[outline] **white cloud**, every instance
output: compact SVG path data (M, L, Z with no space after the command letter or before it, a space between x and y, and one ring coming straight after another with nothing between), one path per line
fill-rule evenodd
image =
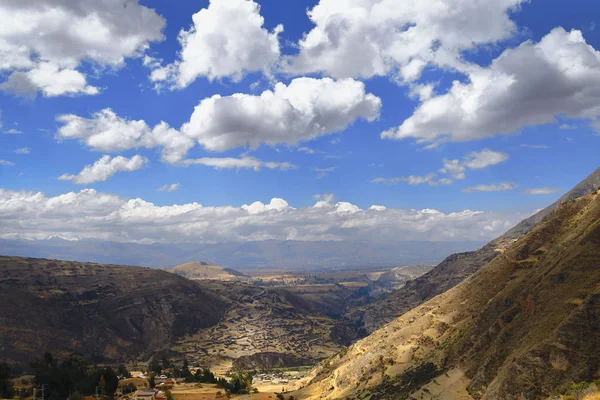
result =
M461 180L466 179L466 166L459 160L448 160L444 159L443 162L444 167L439 171L443 174L448 174L452 176L452 179Z
M487 67L470 66L467 83L455 81L448 93L433 97L421 103L412 116L403 122L400 127L382 133L382 138L397 139L415 138L421 144L434 144L445 141L466 141L480 139L501 134L513 134L525 127L556 122L556 116L593 120L600 117L600 53L586 43L580 31L575 30L568 32L561 28L556 28L538 43L526 42L514 49L507 49Z
M175 183L169 185L167 184L158 189L157 191L162 192L166 192L170 193L175 191L179 189L181 185L179 183Z
M38 63L35 68L24 72L20 71L13 72L6 81L0 84L0 89L16 95L34 97L39 90L47 97L53 97L65 95L76 95L80 94L89 95L95 95L99 93L99 89L93 86L87 84L85 75L73 69L62 69L56 64L46 62Z
M461 57L461 52L486 44L498 42L511 36L516 31L515 24L510 20L509 12L515 9L526 0L499 0L477 1L453 0L424 0L403 2L400 7L397 0L322 0L307 14L315 26L299 43L299 55L288 58L284 70L295 74L319 72L338 78L353 77L369 78L375 76L395 75L401 81L412 81L418 78L425 67L432 64L443 67L467 68Z
M218 95L202 100L192 114L189 122L185 123L179 131L162 122L151 129L144 120L132 120L120 117L109 108L95 113L89 118L70 114L57 116L57 121L63 124L57 131L57 139L78 139L95 151L114 153L134 148L161 148L162 161L170 163L180 163L191 148L197 143L212 151L224 151L248 145L254 149L263 143L272 146L280 144L295 145L300 142L343 130L360 118L370 121L378 118L382 100L373 95L365 93L365 84L352 80L334 81L330 79L299 78L292 81L288 86L278 82L273 91L265 91L259 96L240 94L224 97ZM280 168L276 164L264 163L267 168Z
M12 128L4 132L7 134L15 134L13 135L23 134L24 132L20 130Z
M466 171L482 169L499 164L509 159L507 154L488 149L484 149L478 152L472 152L460 160L456 159L452 160L443 159L443 167L436 173L431 173L424 176L415 176L386 178L380 177L372 180L373 183L381 183L392 184L404 182L413 185L427 184L431 186L448 185L454 183L454 180L464 180L466 177ZM450 178L444 176L449 174Z
M427 184L431 186L438 186L438 182L434 180L438 175L434 173L423 176L416 176L412 175L407 177L381 178L383 177L376 178L371 182L376 183L381 183L392 184L404 182L410 185L414 185Z
M285 171L296 168L296 166L287 162L265 162L249 156L243 156L239 158L224 157L222 158L211 158L189 159L184 160L182 164L189 165L195 165L195 164L208 166L217 169L253 169L258 172L261 168L274 169Z
M165 20L153 10L139 4L137 0L107 0L103 1L89 0L68 1L62 0L44 0L43 4L36 0L21 0L17 1L5 1L0 4L0 20L4 22L0 34L0 70L12 72L8 80L2 84L3 88L19 94L30 94L40 89L47 97L65 94L97 94L97 88L87 85L85 75L77 69L83 61L93 63L97 66L115 68L123 66L125 58L138 56L150 43L163 39L162 30L165 25Z
M525 194L534 195L545 195L557 193L560 189L549 187L542 187L538 188L535 188L527 189L523 191Z
M299 152L303 152L307 154L315 154L316 152L316 151L308 147L304 146L305 147L300 147L297 149Z
M30 149L26 147L22 148L20 148L16 150L15 151L16 155L17 154L23 155L30 154Z
M509 159L508 155L504 153L494 151L487 149L485 149L479 152L473 152L466 156L462 163L468 168L471 169L483 169L492 166L497 165Z
M0 165L5 166L13 166L16 164L10 161L0 159Z
M333 167L330 167L326 168L314 168L313 171L317 173L317 179L321 179L325 177L335 170L337 168Z
M372 121L378 118L382 100L373 95L365 93L365 85L361 82L350 79L337 81L330 79L297 78L287 86L282 83L275 84L274 91L265 91L259 96L240 94L224 97L218 95L202 100L193 113L189 122L184 125L181 130L185 135L197 141L208 150L223 151L248 145L253 149L264 143L268 145L287 144L292 145L345 129L356 120L360 118Z
M130 172L138 170L142 168L147 164L148 160L140 155L136 155L129 159L121 156L113 158L107 155L106 155L91 165L87 165L78 175L71 175L65 174L60 176L58 179L72 181L78 184L89 184L107 180L118 172Z
M540 145L526 144L522 144L519 146L523 148L538 149L549 149L550 147L551 146L545 145Z
M238 82L246 72L259 71L267 71L279 59L280 51L278 35L284 30L282 26L276 27L273 32L268 32L263 26L264 20L260 13L260 6L252 0L211 0L208 8L201 10L193 16L193 24L189 31L182 30L179 35L181 50L178 61L164 67L157 67L155 61L146 63L153 69L150 79L155 82L170 81L172 87L185 88L199 77L203 76L211 80L229 77Z
M318 207L293 208L284 199L274 199L266 204L259 202L240 207L230 206L206 207L196 203L166 206L158 206L139 198L127 200L115 195L100 193L91 188L54 197L46 197L43 193L0 190L0 237L6 238L15 237L41 239L56 235L74 239L94 238L127 242L232 242L273 239L284 240L355 240L367 238L376 241L392 237L409 237L413 240L442 241L449 240L486 240L497 236L517 222L520 216L508 216L487 212L466 210L446 214L435 210L409 210L378 207L364 210L348 202L324 202Z
M562 130L573 130L577 129L577 125L563 124L558 127Z
M485 184L469 187L462 190L466 193L477 192L491 192L506 191L510 191L515 189L519 186L517 184L508 182L504 182L499 184Z
M161 147L161 160L170 163L175 163L181 160L194 145L193 141L163 122L151 128L142 120L130 120L117 116L111 109L107 108L92 115L92 118L85 118L74 115L61 115L56 120L64 124L57 130L57 139L78 139L95 151L115 153L126 150L144 147L149 148Z

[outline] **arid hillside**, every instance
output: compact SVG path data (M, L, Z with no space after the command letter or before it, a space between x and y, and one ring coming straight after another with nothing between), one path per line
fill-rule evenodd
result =
M245 356L245 363L252 363L256 354L262 365L313 364L339 351L343 346L361 336L353 326L325 315L319 303L313 303L283 288L263 288L242 282L212 279L190 280L166 271L147 268L0 256L0 359L23 366L50 350L58 358L76 352L97 361L124 362L167 356L177 359L184 358L227 371L238 357ZM219 267L208 265L209 269L235 275Z
M218 323L228 308L229 300L186 279L163 271L144 268L11 257L0 257L0 359L21 363L25 363L49 350L58 356L76 352L101 360L125 361L143 355L149 355L170 345L174 339Z
M230 281L247 281L250 279L239 272L228 268L224 268L208 262L191 262L167 269L167 271L191 280L207 280Z
M358 334L343 321L336 320L314 311L315 306L301 297L282 288L264 288L237 282L223 282L211 281L204 284L212 290L229 299L231 303L222 319L214 326L202 329L178 339L172 349L192 362L210 366L213 370L224 372L232 368L233 364L251 364L257 361L263 368L302 365L314 365L320 361L339 352L348 341L348 336L356 338ZM240 356L244 358L236 363Z
M600 377L600 210L600 191L565 203L476 273L452 289L419 306L316 368L307 386L293 394L296 399L483 399L547 399L565 385L595 380Z
M476 251L454 254L448 257L436 267L420 277L409 282L403 287L365 306L354 308L348 311L346 317L364 325L367 332L372 332L426 301L452 288L485 265L510 245L520 238L561 205L573 199L593 193L600 187L600 169L598 169L588 177L550 206L523 221L500 237L492 241Z

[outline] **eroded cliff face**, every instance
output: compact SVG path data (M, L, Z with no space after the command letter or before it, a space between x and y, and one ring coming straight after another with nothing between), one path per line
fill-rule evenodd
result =
M76 352L96 359L123 361L151 355L156 351L168 347L176 338L216 324L227 309L228 300L188 280L166 272L144 268L9 257L0 257L0 354L0 358L23 364L49 351L61 356Z
M565 383L597 379L600 369L599 297L600 291L600 195L596 193L563 204L522 238L508 247L489 263L459 285L412 310L315 369L308 385L293 395L298 399L374 399L431 398L430 392L441 385L459 396L467 395L476 399L545 399L558 386Z

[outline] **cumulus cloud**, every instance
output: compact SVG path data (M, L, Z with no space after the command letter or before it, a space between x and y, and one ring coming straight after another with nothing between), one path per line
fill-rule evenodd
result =
M534 195L545 195L557 193L559 189L551 187L542 187L538 188L533 188L527 189L523 191L525 194Z
M502 163L509 159L508 155L504 153L493 151L489 149L485 149L479 152L473 152L466 156L462 163L468 168L471 169L482 169Z
M5 131L6 134L19 135L24 133L23 131L13 128L12 128Z
M491 192L506 191L510 191L515 189L519 186L517 184L508 182L504 182L499 184L485 184L469 187L462 190L466 193L479 192Z
M272 239L283 240L354 240L368 238L375 241L391 237L409 237L414 240L440 241L453 240L486 240L498 235L517 222L518 216L508 216L486 212L467 210L447 214L436 210L413 210L386 208L379 205L365 209L347 202L334 203L331 197L314 207L294 208L284 200L276 198L267 203L257 202L239 207L233 206L206 207L197 203L163 206L159 206L139 198L127 199L89 189L51 197L38 192L0 190L0 237L42 239L57 235L73 239L93 238L126 242L235 242Z
M511 36L516 29L508 14L526 0L491 0L485 1L445 0L425 0L404 2L399 8L397 0L321 0L308 14L315 27L299 42L299 54L288 58L283 68L290 73L303 73L320 72L338 78L352 77L369 78L375 76L395 75L399 81L411 82L419 78L423 69L428 65L463 69L467 67L461 59L461 53L481 45L498 42Z
M95 151L114 153L135 148L160 148L162 161L169 163L180 163L196 142L211 151L224 151L249 145L253 149L262 144L271 145L286 144L291 145L343 130L360 118L373 122L380 115L381 99L365 92L365 84L351 79L338 81L327 78L322 79L301 78L293 80L289 85L278 83L273 91L265 91L259 96L240 94L224 97L218 95L202 100L189 119L179 131L162 122L152 128L143 120L132 120L121 117L109 108L95 113L89 118L69 114L57 116L57 121L63 124L57 131L57 139L78 139ZM291 168L287 164L262 163L266 168ZM250 164L251 158L237 162L239 167ZM225 159L212 162L211 166L223 165ZM202 159L202 163L208 163L210 159ZM228 159L228 166L235 162ZM256 167L256 159L252 167Z
M0 165L3 166L13 166L16 164L12 162L11 161L5 160L4 160L0 159Z
M268 32L263 26L264 20L260 13L260 6L252 0L211 0L208 7L193 15L193 26L188 31L182 30L179 35L181 50L178 61L163 67L158 66L155 60L145 62L152 70L150 79L154 82L169 81L172 87L185 88L199 77L206 77L210 80L228 77L238 82L246 72L259 71L267 71L279 59L280 49L278 35L284 30L281 25L276 27L273 32Z
M17 71L12 73L4 83L0 84L0 90L2 90L17 95L29 97L35 97L39 90L47 97L53 97L65 95L95 95L99 93L99 88L87 84L86 77L81 72L71 69L62 69L56 64L46 62L37 64L36 67L27 71Z
M169 185L167 184L159 188L157 191L162 192L166 192L170 193L175 191L179 189L181 185L179 183L175 183Z
M148 160L140 155L135 155L129 159L121 156L119 156L112 158L110 156L106 155L91 165L87 165L78 175L63 174L57 179L61 180L72 181L78 184L89 184L107 180L118 172L130 172L138 170L142 168L147 164Z
M581 32L576 30L569 32L557 27L538 43L527 41L516 48L506 50L487 67L470 66L467 82L455 81L447 93L432 97L422 102L411 117L404 121L400 127L382 133L382 138L397 139L412 138L423 144L434 144L445 141L462 142L490 137L500 134L513 134L525 127L556 122L557 116L595 121L600 117L600 53L586 43Z
M23 155L30 154L30 149L26 147L21 148L17 149L16 148L15 153L18 154Z
M259 96L240 94L224 97L217 95L203 100L195 109L189 122L183 125L181 130L186 136L195 140L207 149L214 151L223 151L248 145L253 149L262 144L272 145L283 144L295 145L300 142L310 140L320 136L343 130L359 118L372 121L378 118L382 100L372 94L366 94L364 83L350 79L336 81L329 79L297 78L288 85L277 83L273 91L267 90Z
M175 163L181 160L194 145L193 141L163 122L151 128L142 120L131 120L117 116L111 109L109 108L93 114L91 118L86 118L70 114L58 116L57 121L63 124L57 131L57 139L78 139L94 151L114 153L126 150L140 148L161 148L161 158L163 162Z
M249 156L245 156L238 158L227 157L217 158L211 158L189 159L184 160L182 164L189 165L203 165L211 167L215 169L252 169L258 172L261 168L274 169L278 169L284 171L286 171L297 167L289 162L265 162Z
M473 152L465 156L462 160L456 159L451 160L443 159L443 167L439 171L422 176L414 176L387 178L380 177L372 180L373 183L381 183L392 184L404 182L413 185L427 184L433 186L448 185L454 183L455 180L465 180L467 170L477 170L487 168L491 166L497 165L509 159L508 154L487 149L484 149L478 152Z
M98 66L115 68L123 65L125 58L138 56L150 43L163 39L164 19L153 10L139 4L137 0L107 0L103 1L89 0L68 1L60 0L21 0L17 1L5 1L0 4L0 20L4 22L0 35L0 70L12 72L1 87L17 94L31 94L40 89L45 96L84 94L96 94L98 89L86 83L86 76L77 69L83 61L93 63Z

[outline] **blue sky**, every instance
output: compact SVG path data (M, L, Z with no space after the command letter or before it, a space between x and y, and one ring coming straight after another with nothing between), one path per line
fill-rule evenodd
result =
M447 22L438 15L424 17L450 31L428 50L434 54L439 47L452 56L411 53L408 61L423 58L426 62L420 74L408 78L400 72L409 62L398 55L385 60L391 67L383 73L339 73L356 60L338 59L334 42L319 50L302 48L302 37L321 23L324 30L334 32L332 18L311 21L305 12L320 4L316 1L257 1L265 25L253 27L271 35L281 23L285 29L277 35L279 57L262 69L227 64L238 74L212 78L201 72L184 86L174 87L179 77L182 46L177 35L192 26L192 16L210 5L207 1L180 1L176 7L163 1L114 0L109 2L116 10L125 3L133 13L155 10L156 20L140 22L138 43L133 50L116 42L119 34L124 44L136 31L117 32L103 47L114 45L123 62L115 62L90 50L59 58L51 48L59 42L38 43L26 35L6 33L4 39L14 48L28 48L30 66L9 65L0 70L1 84L0 172L1 204L41 192L46 199L91 188L121 200L141 199L158 207L198 203L211 207L240 206L258 201L266 205L275 197L298 209L311 208L318 200L315 195L334 194L329 204L335 212L338 202L350 203L363 210L378 204L391 210L434 209L446 215L467 210L481 210L498 224L485 232L457 230L459 238L492 237L523 217L547 205L598 167L599 136L592 127L600 112L600 98L591 92L600 86L592 67L600 65L600 41L595 19L600 7L595 1L541 1L497 0L486 17L493 21L506 20L501 32L486 31L488 22L472 28L481 41L464 46L460 23ZM66 124L56 119L63 114L94 121L96 113L109 107L119 119L144 121L150 129L162 121L179 132L203 99L242 93L256 97L279 82L286 86L301 76L319 80L331 77L336 84L347 78L364 87L363 94L378 97L381 108L345 117L344 129L326 130L296 143L292 125L283 127L280 143L265 144L260 138L258 147L231 145L216 151L196 142L177 163L161 160L161 146L134 146L108 151L92 147L82 135L78 140L68 139L58 132ZM575 68L565 79L568 91L557 85L557 101L550 104L542 90L557 80L550 75L524 92L514 88L531 79L526 57L512 59L504 77L516 76L517 85L501 94L484 91L480 97L474 95L457 107L458 96L447 101L448 113L433 104L442 116L434 120L419 120L409 127L405 122L415 116L419 107L448 93L455 79L470 86L472 70L487 76L493 59L525 42L529 56L538 54L534 48L557 27L565 28L545 50L559 52L573 43L572 29L580 32L585 43L569 51L581 52L585 71ZM73 70L85 78L85 84L69 92L50 94L27 73L46 61L61 70ZM130 159L138 154L145 163L89 183L77 184L75 176L105 155ZM293 168L244 168L218 169L205 165L183 165L184 160L246 157L263 162L286 163ZM49 224L47 230L7 227L1 233L6 237L42 237L53 229L70 237L87 236ZM464 167L485 149L501 158L476 168ZM0 4L0 17L21 16L39 11ZM253 41L237 30L240 23L223 19L219 27L235 38ZM418 22L423 10L417 7L415 21L394 28L401 31L417 26L419 34L436 36ZM122 240L180 240L165 233L149 238L123 231ZM497 104L516 105L513 111L490 112L483 103L497 95ZM328 11L341 20L350 14L350 4L368 4L376 1L353 2ZM345 238L339 221L324 229L328 235L305 237ZM465 177L441 171L445 161L457 160ZM283 222L273 233L261 225L253 230L259 237L280 238ZM20 73L32 80L24 91L21 86L9 85L11 75ZM421 98L410 93L418 84L432 86L435 94ZM151 71L170 66L174 68L165 79L151 81ZM87 0L82 0L78 10L62 10L84 18L91 9ZM374 25L360 28L373 33L370 41L390 39ZM209 137L229 120L224 116L201 134ZM164 20L163 39L156 40L156 21ZM248 124L259 139L262 131L259 120ZM73 39L78 45L101 46L93 40ZM395 138L382 139L381 132L399 129ZM119 21L108 18L104 25L117 31ZM408 178L433 175L419 184L411 184ZM476 97L480 107L460 114ZM27 220L34 227L43 206ZM178 184L176 191L158 191L162 186ZM215 14L217 3L234 4L233 0L213 0ZM65 7L52 0L47 0L45 7ZM476 21L479 9L466 16ZM419 47L420 37L406 43ZM113 238L102 229L96 236ZM303 66L294 63L303 56L307 53ZM431 240L445 238L431 231ZM587 88L579 85L582 78L590 82ZM228 240L237 236L226 236L209 240ZM361 58L360 51L350 51L351 56ZM533 188L548 194L529 194ZM491 190L504 183L507 190ZM461 12L461 1L451 3ZM375 103L364 97L365 107ZM218 49L219 41L206 42ZM423 234L430 228L414 228ZM517 123L518 119L541 122ZM98 93L85 93L92 86ZM546 123L550 115L556 122Z

